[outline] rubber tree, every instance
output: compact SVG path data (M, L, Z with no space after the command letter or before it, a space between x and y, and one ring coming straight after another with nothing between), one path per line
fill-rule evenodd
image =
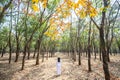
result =
M12 22L13 17L12 19L13 16L12 13L12 8L11 6L10 18L10 25L9 38L9 42L8 40L9 44L9 65L11 63L12 51L12 45L11 41L12 35L11 37L12 31L12 25L13 27Z
M108 60L107 55L105 43L105 38L104 40L105 35L104 30L105 24L106 12L105 8L108 7L109 3L109 1L105 0L103 0L104 9L102 11L102 17L100 27L93 19L92 17L91 19L98 29L99 31L100 42L100 46L102 54L103 61L102 59L103 63L103 67L105 78L105 80L110 80L110 76L108 64Z
M15 33L16 41L16 53L15 62L19 61L18 60L20 48L20 39L19 35L20 37L20 32L21 30L19 28L19 23L20 11L20 1L18 0L17 4L18 4L17 8L18 10L16 20L17 18L15 29L16 35Z
M41 42L42 42L42 39L45 32L47 31L50 26L52 26L49 24L49 20L55 12L55 8L56 8L58 3L59 3L59 0L50 1L50 2L48 1L48 3L46 4L47 5L46 8L43 8L42 12L41 12L41 15L39 20L40 23L43 23L43 25L40 25L40 28L39 29L40 29L39 36L37 40L38 41L38 51L37 50L36 65L39 65L39 55L40 55L41 49L40 48L41 48ZM46 16L45 13L48 8L48 14ZM42 54L43 56L44 54ZM53 4L55 4L53 5ZM44 18L45 18L45 19ZM43 20L44 19L44 20Z
M105 28L106 32L105 36L106 44L107 54L108 58L108 62L110 62L110 55L109 57L111 45L113 41L113 32L117 18L119 14L120 6L119 2L116 0L113 5L112 5L108 15L108 17L105 21L106 30ZM116 11L115 13L113 12ZM107 16L106 15L106 17L107 17ZM111 36L111 37L110 38L110 36Z
M7 28L6 26L4 27L0 30L0 39L1 37L0 41L1 51L1 57L3 57L5 53L6 49L8 46L9 35L6 34L9 34L9 28ZM7 36L6 37L6 35L7 35Z
M91 72L92 71L91 68L91 19L89 25L88 40L88 45L87 49L88 51L88 71Z

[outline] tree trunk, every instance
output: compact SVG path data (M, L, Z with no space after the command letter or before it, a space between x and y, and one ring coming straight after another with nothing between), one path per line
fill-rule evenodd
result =
M1 57L3 57L5 53L5 49L3 47Z
M47 59L48 61L48 58L49 52L47 51L46 61Z
M6 49L8 45L8 42L5 46L4 48L3 46L1 57L3 57L6 52Z
M78 45L79 43L78 50L78 65L81 65L81 45L79 39L78 40ZM79 37L78 36L78 38L79 38Z
M36 60L36 65L39 65L39 61L40 49L38 47L38 50Z
M100 61L102 60L101 53L102 52L100 47L99 55Z
M106 14L105 16L106 12L106 11L103 10L102 12L102 16L101 25L99 29L100 39L100 44L102 45L100 45L102 53L103 63L103 68L105 76L105 80L110 80L110 75L109 71L108 62L107 63L108 60L105 46L104 33L104 25ZM107 0L103 0L104 6L105 7L109 6L108 5L108 1Z
M17 46L16 53L15 62L18 62L19 54L19 42L17 38L17 44L16 42Z
M96 50L97 48L95 44L95 29L93 27L93 35L92 33L93 37L93 41L92 39L93 43L93 52L96 60Z
M9 39L9 65L11 62L12 50L11 42L11 38L12 26L12 7L11 10L11 14L10 18L11 16L10 26Z
M40 49L41 42L39 38L38 43L38 50L36 60L36 65L39 65L39 61Z
M96 60L96 49L94 45L94 50L95 58Z
M19 16L20 4L19 0L18 1L18 9L17 22L15 30L16 28L16 47L17 45L16 51L16 55L15 62L18 62L19 54L20 47L19 44L20 46L19 39L18 28Z
M38 45L37 44L37 40L36 43L34 50L33 58L35 58Z
M112 55L112 49L110 47L110 55Z
M86 51L85 50L86 56L87 57L88 52Z
M110 47L107 46L107 52L108 62L110 62L110 54L109 56L110 52Z
M88 39L88 49L87 47L88 51L88 71L91 72L91 50L90 52L91 46L91 38L90 40L91 34L91 22L90 20L89 31L88 36L89 34Z
M30 1L28 1L27 7L27 11L26 16L24 21L25 23L24 22L25 30L25 34L24 32L25 40L25 44L24 49L22 62L22 66L21 70L24 70L25 59L26 55L27 48L29 43L32 38L33 35L31 35L29 41L27 38L28 34L27 36L27 21L26 23L27 19L27 18L29 6Z
M30 59L30 44L27 48L28 55L27 59Z
M26 55L27 45L25 45L24 49L22 62L22 66L21 70L24 70L25 59Z
M110 76L109 71L108 64L107 60L108 62L107 58L108 60L106 51L105 47L104 34L103 27L101 27L99 31L100 33L100 42L101 46L100 44L102 53L103 63L103 68L105 76L105 80L110 80Z
M103 67L105 78L105 80L110 80L110 76L108 64L108 60L106 50L105 41L104 36L105 38L104 33L104 28L105 24L106 12L107 9L103 9L102 14L102 18L100 28L92 18L92 20L96 26L99 30L100 44L100 51L102 52L102 56L103 60L102 59L103 63ZM108 7L109 1L107 0L103 0L104 8Z
M78 65L81 65L81 52L79 50L79 61Z
M46 53L42 52L42 62L44 62L44 54Z
M36 52L37 48L35 48L33 56L34 59L36 55Z
M91 57L90 50L90 46L88 46L88 71L91 72Z

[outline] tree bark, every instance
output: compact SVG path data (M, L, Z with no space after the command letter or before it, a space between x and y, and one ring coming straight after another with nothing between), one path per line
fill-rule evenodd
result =
M46 53L42 52L42 62L44 62L44 54Z
M19 54L19 48L20 50L19 45L19 41L17 39L17 43L15 44L17 44L16 55L15 62L18 62Z
M2 52L1 57L3 57L5 53L5 48L3 48L1 54Z
M103 61L102 59L103 63L103 67L105 78L105 80L110 80L110 76L108 64L108 62L107 58L108 60L106 50L105 41L104 36L105 38L104 33L104 28L105 24L103 23L105 23L106 11L107 10L103 10L102 13L102 18L100 28L93 19L92 20L93 22L99 30L99 33L100 37L99 35L100 39L100 49L102 53L102 55ZM108 7L108 5L109 1L107 0L103 0L104 8Z
M103 10L102 13L102 18L101 25L99 30L100 38L100 42L101 46L100 44L102 53L103 63L103 68L105 76L105 80L110 80L110 76L108 64L108 60L107 56L105 43L104 36L104 25L105 27L104 22L105 24L106 11ZM108 1L107 0L103 0L104 6L104 8L108 6Z
M108 59L107 59L109 63L110 61L110 47L107 47L107 55Z
M28 55L27 59L30 59L30 43L27 48Z
M35 58L37 49L37 45L35 45L34 54L33 53L33 58ZM37 44L37 43L36 42L36 44Z
M7 45L8 47L8 41L6 45L4 46L6 47L3 47L2 51L1 54L2 52L1 57L3 57L6 51Z
M96 49L94 44L94 48L95 60L96 58Z
M100 61L102 61L101 52L102 54L101 48L100 46L99 53L99 57Z
M19 16L20 3L19 0L18 1L18 13L17 18L16 31L16 47L17 45L16 51L16 55L15 62L18 62L19 55L20 47L19 39L18 28Z
M81 49L80 40L79 43L79 49L78 53L79 51L78 59L79 63L78 61L78 65L81 65L81 51L80 47Z
M39 61L40 49L41 42L42 41L38 40L38 50L36 60L36 65L39 65Z
M26 55L27 48L32 36L31 35L29 41L27 38L27 21L26 23L27 19L28 12L29 6L29 2L31 1L28 1L27 6L27 11L24 22L25 30L25 35L24 33L25 39L25 44L24 49L22 62L22 66L21 70L24 70L25 59Z
M103 68L105 76L105 80L110 80L110 76L109 71L108 64L107 60L108 62L107 58L108 60L106 51L105 47L104 34L103 28L101 26L99 33L100 31L100 38L101 48L103 61Z
M9 38L9 65L11 62L12 51L11 38L12 26L12 7L11 10L11 17L10 15L11 19L10 18L11 22L10 20L10 25Z
M89 31L88 36L89 34L88 39L88 49L87 47L88 51L88 71L91 72L92 71L91 68L91 50L90 52L91 46L91 37L90 39L91 35L91 22L90 20Z
M24 49L22 62L22 66L21 70L24 70L25 59L26 55L27 45L25 45Z

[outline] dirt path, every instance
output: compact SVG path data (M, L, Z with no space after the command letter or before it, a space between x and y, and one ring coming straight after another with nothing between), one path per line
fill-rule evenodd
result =
M11 64L8 64L8 57L7 55L3 58L0 59L0 80L104 80L104 75L102 66L102 62L100 60L99 62L99 57L97 57L96 61L92 55L91 64L92 72L88 72L87 58L84 56L81 57L81 61L82 65L80 66L79 67L77 62L75 62L73 63L71 59L66 55L62 53L57 52L55 55L55 57L50 58L47 60L45 59L44 63L43 61L42 63L40 59L40 65L37 65L36 67L35 62L36 60L32 58L30 60L26 60L25 63L25 70L21 71L21 61L22 57L19 61L20 62L14 63L13 60ZM111 56L111 63L110 61L109 66L110 72L114 79L110 79L113 80L120 80L120 58L119 54L118 56ZM57 74L56 67L57 57L59 57L61 58L62 68L62 74L59 76L55 75ZM14 55L13 58L14 60Z
M12 77L12 80L66 80L70 79L71 80L70 77L70 69L72 69L72 64L73 64L69 59L69 58L61 53L56 53L55 57L56 55L56 57L50 58L41 64L37 66L33 66L32 69L28 67L27 68L26 67L24 71L20 71L15 73ZM62 74L59 76L55 75L57 74L56 71L56 65L57 57L59 57L61 58L62 68Z

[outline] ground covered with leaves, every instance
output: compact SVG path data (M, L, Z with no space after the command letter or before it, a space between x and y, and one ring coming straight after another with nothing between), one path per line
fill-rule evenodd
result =
M84 56L81 57L82 63L79 67L78 62L73 62L68 56L63 53L56 53L54 57L47 59L43 60L45 61L43 62L42 63L40 59L40 64L36 66L35 63L35 59L31 58L28 61L27 58L25 64L25 68L22 72L21 70L21 66L22 60L21 62L22 57L22 53L21 56L21 57L17 63L13 62L14 60L14 55L11 57L13 57L12 61L13 60L11 64L8 64L8 54L4 54L6 55L2 58L0 58L0 80L104 80L104 74L102 66L102 62L100 61L98 55L96 61L92 55L91 64L92 72L88 72L87 58ZM111 60L110 64L109 62L109 67L111 78L111 80L120 80L120 55L115 55L117 56L110 56ZM57 57L61 57L62 69L62 73L59 77L58 75L57 77L56 66Z

